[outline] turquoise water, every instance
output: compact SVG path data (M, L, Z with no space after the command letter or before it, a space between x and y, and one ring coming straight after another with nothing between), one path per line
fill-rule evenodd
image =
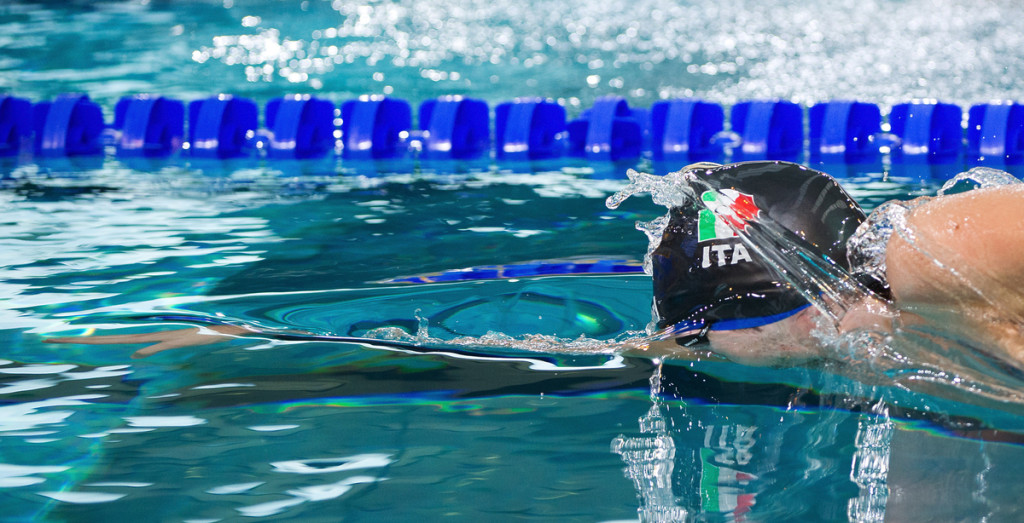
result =
M633 224L663 215L664 209L637 197L613 211L604 200L625 185L624 167L563 162L536 167L414 163L370 168L338 161L125 162L110 157L3 163L0 196L0 493L3 520L75 521L127 518L162 521L302 520L609 521L617 520L834 521L1019 520L1022 485L1015 466L1024 456L1024 415L1019 406L940 386L930 395L905 391L895 377L866 376L859 381L826 369L755 369L718 361L657 363L615 352L650 322L650 278L638 273L530 276L409 284L407 277L456 269L547 260L639 262L648 242ZM264 101L288 92L313 92L337 102L368 93L386 93L416 102L444 94L467 94L495 103L523 94L556 98L575 116L599 95L618 94L640 107L667 96L701 96L726 105L746 98L781 97L804 104L853 96L887 105L926 96L966 106L996 98L1022 98L1021 23L1010 3L828 2L800 8L787 2L627 3L535 2L519 5L478 2L226 2L7 3L0 8L0 90L38 101L69 91L85 91L107 111L123 94L153 92L189 100L224 91ZM131 359L145 344L46 344L54 336L148 334L212 323L242 324L263 333ZM938 166L926 180L887 165L839 169L843 185L868 209L886 200L932 193L963 165ZM337 337L378 337L355 343Z

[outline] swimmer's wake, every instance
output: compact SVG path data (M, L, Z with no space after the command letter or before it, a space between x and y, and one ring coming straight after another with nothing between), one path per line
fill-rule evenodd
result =
M458 337L448 340L432 337L428 333L427 321L421 318L416 334L411 334L400 327L382 327L371 330L363 336L344 336L296 331L259 328L224 321L204 316L177 313L172 315L162 314L135 315L119 319L132 322L179 322L197 325L183 329L163 330L149 333L49 338L45 342L104 345L117 344L148 344L132 354L132 358L144 358L169 350L215 344L237 339L255 339L268 341L270 348L290 343L326 342L355 344L371 348L398 351L413 354L432 354L462 359L527 362L533 370L578 370L596 368L616 368L621 366L623 351L636 346L640 341L634 337L624 341L605 341L581 337L571 340L544 335L534 335L516 338L498 333L490 333L477 337ZM573 358L591 360L584 363L574 363ZM600 356L600 362L594 362L593 356Z

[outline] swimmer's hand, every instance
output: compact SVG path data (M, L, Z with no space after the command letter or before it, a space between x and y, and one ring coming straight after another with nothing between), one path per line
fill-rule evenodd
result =
M244 334L250 334L255 331L241 327L232 325L213 325L209 326L160 331L151 333L97 336L66 337L44 339L45 343L87 344L96 345L136 344L151 343L147 346L134 352L130 358L136 359L144 358L163 351L179 348L208 345L228 340Z

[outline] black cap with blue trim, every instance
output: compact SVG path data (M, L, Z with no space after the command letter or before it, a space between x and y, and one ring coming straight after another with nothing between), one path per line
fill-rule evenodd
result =
M713 189L698 195L700 201L671 209L669 222L652 256L655 308L659 317L658 326L676 337L680 344L689 345L703 340L708 330L728 330L757 327L778 321L801 311L810 304L773 267L748 249L729 224L742 228L747 222L767 217L797 235L814 252L848 270L846 241L866 217L858 206L830 175L793 163L766 161L741 163L722 166L702 165L691 171Z

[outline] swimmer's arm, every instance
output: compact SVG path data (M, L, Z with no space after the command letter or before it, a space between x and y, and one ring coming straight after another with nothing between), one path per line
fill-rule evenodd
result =
M886 252L886 275L901 314L911 313L956 335L975 340L1008 361L1024 367L1024 257L1024 184L980 189L932 199L914 209L908 219L906 229L894 233Z
M253 334L257 331L234 325L219 324L200 327L194 327L148 333L96 336L66 337L50 338L43 341L47 343L103 345L132 344L151 344L134 352L131 357L135 359L147 357L160 352L173 349L214 344L249 334Z

